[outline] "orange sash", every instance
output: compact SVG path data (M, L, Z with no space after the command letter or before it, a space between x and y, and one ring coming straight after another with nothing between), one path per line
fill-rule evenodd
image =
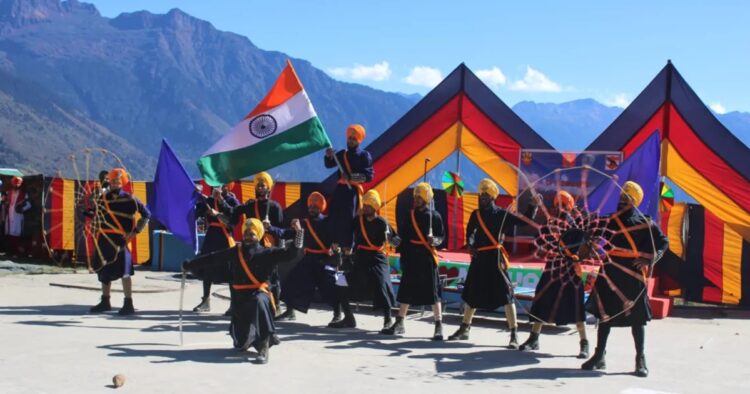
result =
M359 215L360 229L363 237L367 245L357 245L358 249L367 250L367 251L384 252L385 250L385 243L380 246L375 246L370 240L367 234L366 229L364 225L364 219L362 214Z
M99 228L97 235L97 242L101 234L117 234L126 237L127 233L119 220L112 211L107 200L106 196L101 200L103 200L105 207L107 213L117 228L118 229L104 228L105 229ZM135 222L133 219L132 227L131 231L135 229ZM130 245L128 242L125 246L130 251ZM118 248L119 251L119 245Z
M416 221L414 208L411 211L411 218L412 224L416 234L419 238L419 240L410 240L411 244L416 244L424 246L431 254L433 258L435 265L438 266L439 264L439 257L435 248L427 242Z
M269 247L274 246L275 242L275 239L273 235L266 232L263 237L262 240L264 248L265 247ZM256 199L254 203L254 208L255 218L262 221L263 220L260 215L259 208L259 200ZM270 204L271 199L267 200L267 204Z
M235 241L231 235L230 235L226 226L224 223L217 219L216 221L209 224L209 227L217 227L221 229L227 241L229 247L235 247ZM219 208L218 207L218 203L216 199L214 199L214 210L218 212Z
M364 192L362 184L358 182L354 182L346 179L343 173L342 176L338 182L340 184L348 184L354 187L358 194L358 208L361 209L362 207L362 199ZM349 162L346 149L344 150L342 155L344 160L344 165L349 175L353 173Z
M232 288L236 290L246 290L257 289L263 292L269 296L273 310L276 311L276 305L273 294L268 290L269 284L266 282L259 282L256 278L252 273L247 265L247 263L241 250L241 245L238 245L237 248L239 261L248 278L253 284L241 285L232 284Z
M477 248L477 251L481 252L485 251L494 250L499 250L501 254L502 258L502 265L504 270L508 270L510 262L509 255L507 251L502 244L498 243L494 235L490 232L483 219L479 210L476 211L479 224L488 239L492 244L487 246Z
M631 235L626 227L619 217L620 216L614 216L614 219L620 228L627 241L631 248L631 251L619 250L613 250L609 252L609 255L616 257L629 258L635 259L641 256L636 245ZM645 267L641 269L643 277L638 279L644 279L648 277L648 267Z
M310 235L312 236L319 248L320 249L304 248L304 252L314 254L329 254L329 250L325 246L315 231L309 219L305 217L304 222Z

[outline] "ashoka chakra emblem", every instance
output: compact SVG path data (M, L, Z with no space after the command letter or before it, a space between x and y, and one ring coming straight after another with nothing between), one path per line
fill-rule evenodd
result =
M270 115L264 114L256 117L250 121L249 126L249 130L252 135L260 139L267 137L271 135L276 132L277 126L277 121Z

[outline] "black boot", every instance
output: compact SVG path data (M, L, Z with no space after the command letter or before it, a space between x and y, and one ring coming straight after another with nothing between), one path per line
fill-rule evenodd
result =
M124 316L131 315L135 313L135 311L132 298L124 298L124 303L122 308L118 311L118 315Z
M510 338L508 346L509 349L518 349L519 346L517 336L517 328L512 328L510 331Z
M351 313L347 313L343 319L337 321L333 321L327 325L330 328L356 328L356 321L354 315Z
M531 332L529 337L524 343L520 345L519 350L523 351L526 350L538 350L539 348L539 334L537 333Z
M104 312L109 311L113 308L111 308L110 300L110 296L101 296L101 302L96 305L90 308L90 313L100 313Z
M635 375L639 377L647 377L649 372L646 364L645 355L643 354L640 354L636 355L636 360Z
M386 330L392 325L393 321L391 317L389 316L384 318L382 330L381 328L380 332L382 333Z
M434 341L442 341L444 340L442 328L442 322L440 321L435 321L435 325L433 337L431 339Z
M394 324L387 328L380 331L381 334L390 335L401 335L405 333L405 329L403 320L404 318L400 316L397 316Z
M605 350L601 350L597 347L593 356L589 360L582 364L581 368L585 370L597 370L601 369L602 370L606 369L606 362L605 358L606 352Z
M344 315L344 319L341 319L337 321L335 320L329 323L328 327L333 328L356 328L356 321L352 311L349 301L348 291L348 287L338 286L337 289L337 296L339 300L338 305L339 308L334 308L334 314L338 311L343 311Z
M257 351L258 351L258 355L254 362L257 364L267 364L269 360L269 344L270 338L267 337L263 340L257 345L255 346Z
M342 322L342 317L340 312L337 310L335 310L332 319L328 324L328 327L332 327L335 324L340 324L341 320Z
M461 323L461 324L456 332L448 337L449 342L450 341L455 340L468 340L469 338L469 333L471 328L471 324Z
M275 333L271 335L269 347L280 345L281 341L277 334L275 334Z
M295 321L296 319L295 311L292 307L288 307L286 311L280 315L275 318L276 321Z
M585 359L589 357L589 343L587 339L581 339L580 342L580 350L578 355L577 358L581 359Z
M209 312L210 310L210 297L202 297L202 300L200 304L193 308L194 313L195 312Z

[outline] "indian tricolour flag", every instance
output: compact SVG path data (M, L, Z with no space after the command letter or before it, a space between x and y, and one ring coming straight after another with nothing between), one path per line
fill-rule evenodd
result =
M243 178L304 156L331 145L329 139L290 61L265 98L238 124L226 135L204 153L197 163L206 183L215 186Z

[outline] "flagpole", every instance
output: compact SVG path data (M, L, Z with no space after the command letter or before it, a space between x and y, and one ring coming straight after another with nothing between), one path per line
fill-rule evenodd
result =
M333 155L332 155L337 166L341 174L344 178L346 182L346 184L349 190L353 189L348 179L346 179L346 174L340 162L337 157L335 149L334 149L331 141L329 135L328 137L327 131L323 130L326 137L328 144L328 148L332 149L333 151ZM344 151L344 154L346 154L346 151Z
M269 221L269 215L272 195L273 187L275 186L275 182L274 182L269 189L268 195L267 198L267 204L264 221Z
M387 182L385 182L384 185L383 199L384 203L384 216L386 224L385 234L386 236L386 242L388 241L388 237L390 233L390 228L388 218L387 201Z

